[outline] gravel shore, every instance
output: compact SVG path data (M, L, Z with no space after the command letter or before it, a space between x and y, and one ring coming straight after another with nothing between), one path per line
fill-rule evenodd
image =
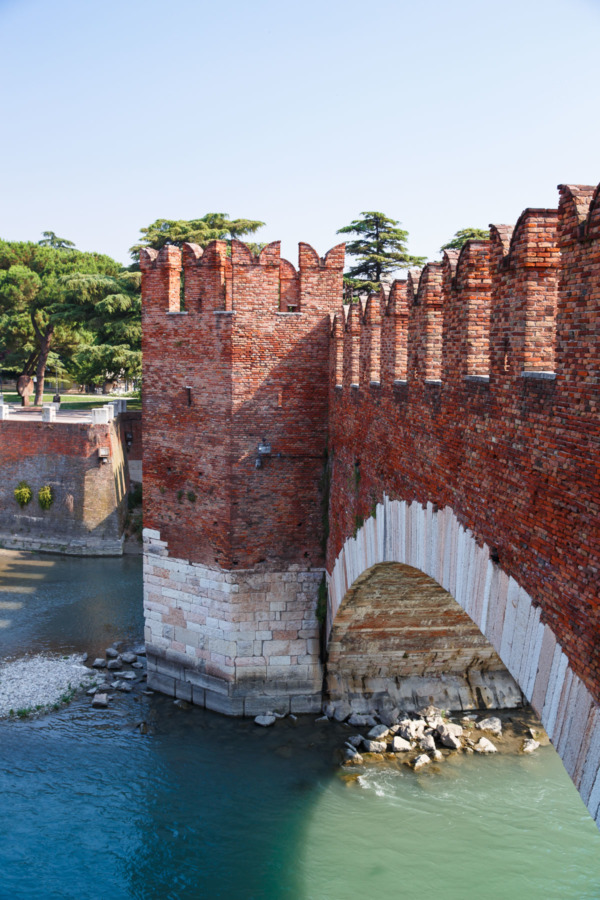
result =
M95 674L83 665L83 658L80 654L63 657L37 655L8 662L0 666L0 719L23 710L32 711L41 710L60 702L62 697L70 691L88 683L90 677Z

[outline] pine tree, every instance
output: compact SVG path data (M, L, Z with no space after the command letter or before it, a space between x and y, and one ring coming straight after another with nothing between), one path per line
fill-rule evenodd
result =
M241 219L230 220L228 215L223 213L209 213L201 218L194 220L173 220L159 219L147 227L140 229L142 236L141 241L130 248L131 255L135 262L139 261L140 250L147 247L159 250L168 243L179 246L186 242L197 244L204 248L210 241L221 239L229 240L233 238L238 239L246 235L254 233L266 223L260 221Z
M452 239L441 247L441 253L445 250L452 249L460 250L465 243L470 240L489 240L489 230L470 227L457 231Z
M361 219L353 220L350 224L338 230L337 234L354 234L358 237L347 244L346 249L347 255L357 257L357 264L348 270L344 278L348 294L354 297L373 291L377 291L383 278L399 269L422 265L425 261L424 257L409 256L406 247L408 232L398 227L400 223L379 212L360 212Z

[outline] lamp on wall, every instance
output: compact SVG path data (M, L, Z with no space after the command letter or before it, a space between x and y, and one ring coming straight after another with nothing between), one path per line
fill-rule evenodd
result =
M110 452L109 447L100 447L98 450L99 463L102 465L108 463Z
M257 456L255 462L255 468L259 469L263 466L262 459L263 457L270 456L272 452L271 446L267 439L263 437L259 443L257 449Z

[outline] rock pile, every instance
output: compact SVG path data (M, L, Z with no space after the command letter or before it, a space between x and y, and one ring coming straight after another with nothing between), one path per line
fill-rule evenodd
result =
M492 735L498 740L502 739L503 731L501 718L488 715L480 719L474 714L462 716L460 723L453 721L449 713L431 705L415 714L406 714L397 709L363 715L353 713L347 704L330 704L324 707L325 716L332 721L343 722L355 728L370 729L364 733L350 735L344 744L343 765L348 766L362 765L372 760L395 759L409 764L417 771L433 761L440 761L453 752L491 754L497 752L497 746L486 736L477 734L477 730ZM522 752L533 752L540 745L537 741L529 740L522 745Z
M98 657L92 662L92 667L97 670L97 681L86 693L93 698L91 704L94 709L105 709L109 707L109 703L120 693L130 693L136 688L145 688L146 675L145 668L145 656L146 652L144 647L137 647L133 650L120 651L118 642L105 650L105 657ZM150 693L144 689L144 693Z

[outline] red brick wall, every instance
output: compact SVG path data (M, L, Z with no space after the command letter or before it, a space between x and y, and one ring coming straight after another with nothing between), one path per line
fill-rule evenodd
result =
M121 438L124 448L127 442L126 435L130 435L132 440L127 453L128 460L142 460L142 414L140 410L129 410L119 414L119 421L121 429Z
M0 534L34 541L38 538L63 544L73 540L97 543L100 550L103 542L117 542L122 535L125 510L124 500L128 485L127 469L124 465L122 444L113 424L44 423L40 421L20 421L8 419L0 424ZM33 500L21 509L14 499L14 489L21 480L27 481L33 492ZM43 485L49 485L53 492L53 503L49 510L41 510L36 494ZM99 448L109 449L109 464L99 464Z
M257 258L242 244L234 240L229 257L225 242L214 242L204 251L187 244L182 252L173 247L142 253L144 384L144 526L159 530L172 556L214 566L246 568L259 563L300 563L307 567L323 564L320 487L327 443L330 312L339 304L342 288L343 246L332 249L322 261L308 244L300 244L299 271L279 256L279 243L269 244ZM256 469L257 448L263 438L270 442L273 453ZM185 273L185 311L179 310L179 282L182 265Z
M560 186L560 210L525 210L514 229L502 226L493 227L490 242L470 242L459 255L446 254L443 262L427 265L419 279L395 284L388 302L383 303L380 327L358 307L336 314L332 330L330 397L330 446L332 466L327 564L330 572L345 539L354 532L382 495L450 507L477 539L496 550L501 568L519 582L542 609L542 620L550 625L576 673L600 701L600 430L599 417L600 341L600 196L593 188ZM369 357L374 326L381 328L381 364ZM372 374L351 389L353 371Z

